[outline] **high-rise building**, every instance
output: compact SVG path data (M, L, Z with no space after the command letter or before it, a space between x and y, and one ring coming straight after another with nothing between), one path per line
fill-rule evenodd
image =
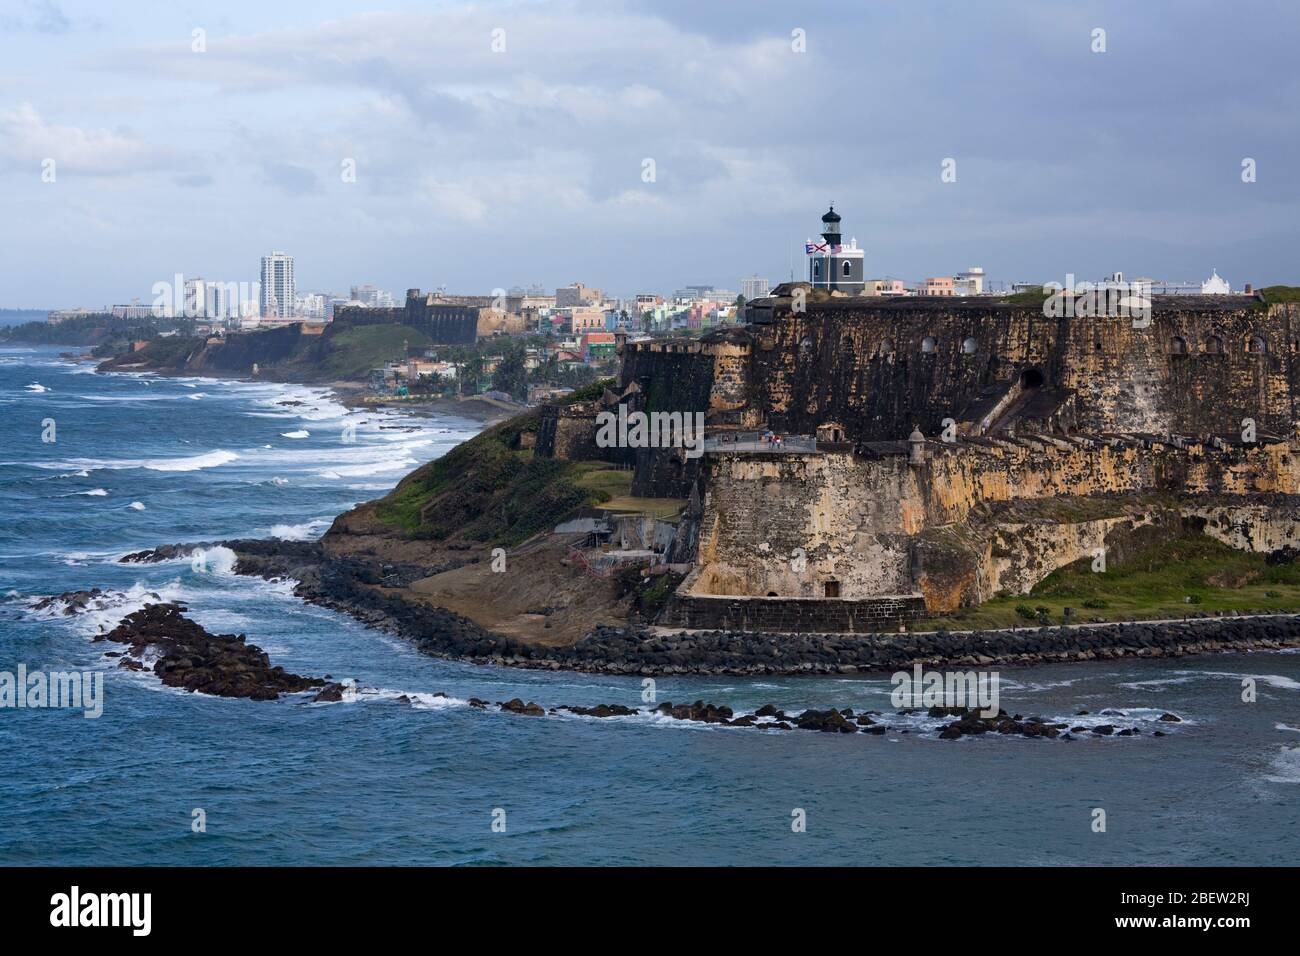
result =
M185 280L183 292L183 307L185 316L194 318L213 319L237 318L241 313L244 301L240 291L247 291L248 283L222 282L195 277Z
M742 279L741 293L747 301L767 296L770 290L769 280L756 275Z
M268 256L261 257L261 283L260 292L261 312L263 316L276 316L286 319L292 315L296 298L296 284L294 274L294 260L292 256L282 252L273 252Z

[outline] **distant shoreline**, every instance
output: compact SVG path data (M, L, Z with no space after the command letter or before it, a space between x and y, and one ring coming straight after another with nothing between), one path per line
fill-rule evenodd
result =
M129 374L145 372L164 378L189 378L237 381L253 384L284 384L327 389L339 403L350 409L365 410L390 409L421 417L448 415L474 421L486 427L525 411L525 407L511 408L506 403L480 396L457 399L434 398L426 401L397 399L376 394L363 381L347 380L321 382L272 376L258 377L235 373L227 374L207 369L200 373L156 367L146 363L120 365L114 368L103 369L103 361L89 352L62 351L59 357L82 363L93 363L98 374Z

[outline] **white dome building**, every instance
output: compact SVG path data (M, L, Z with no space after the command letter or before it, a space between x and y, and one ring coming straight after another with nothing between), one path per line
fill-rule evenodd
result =
M1230 287L1227 281L1217 275L1217 270L1212 270L1212 276L1201 284L1201 293L1205 295L1225 295L1230 294Z

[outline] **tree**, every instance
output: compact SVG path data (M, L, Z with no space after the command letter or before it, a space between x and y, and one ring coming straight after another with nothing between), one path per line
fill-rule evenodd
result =
M519 401L527 400L527 374L524 365L525 350L522 343L513 343L507 350L493 375L493 386L496 390L508 393L513 398Z
M466 394L473 395L478 394L479 386L484 374L484 361L482 356L475 353L467 356L463 363L458 365L458 373L460 380L460 390L462 395Z

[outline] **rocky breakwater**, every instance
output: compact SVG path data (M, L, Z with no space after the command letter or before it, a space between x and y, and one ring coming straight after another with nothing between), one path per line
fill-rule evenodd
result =
M119 667L140 671L149 669L147 662L152 661L152 671L165 685L217 696L273 701L282 693L299 693L326 686L325 680L291 674L279 666L272 666L266 653L257 646L247 643L245 636L212 634L184 615L185 607L174 602L148 605L126 616L113 630L95 637L95 641L105 641L128 645L125 652L109 652L109 656L119 657Z
M567 668L629 674L845 674L901 670L917 663L935 666L983 667L1116 659L1126 657L1177 657L1191 654L1300 647L1300 617L1290 615L1204 619L1176 622L1099 625L1095 627L1050 627L1026 630L854 635L777 634L719 631L665 633L661 631L600 627L572 646L554 649L548 660L560 659ZM502 658L493 662L548 667L546 662Z
M917 735L945 740L992 735L1067 741L1086 735L1092 737L1136 737L1143 733L1141 719L1129 719L1123 712L1110 710L1101 713L1110 722L1080 725L1064 720L999 712L988 718L976 711L962 707L900 710L890 715L873 709L859 712L850 707L786 711L767 703L750 712L738 713L729 706L698 700L693 703L676 704L668 700L648 709L610 703L591 705L562 705L546 708L535 702L516 698L496 703L497 712L532 717L571 715L601 719L647 717L728 727L775 731L805 730L823 733L883 736L888 733ZM1158 718L1162 726L1181 723L1179 716L1167 713ZM470 707L482 710L490 709L488 702L478 698L469 698ZM1153 730L1150 737L1167 736L1163 730ZM1076 719L1086 716L1086 711L1076 714ZM399 701L410 702L404 695Z
M454 612L403 596L402 587L444 569L328 555L318 543L239 540L221 543L236 553L235 572L269 578L293 578L297 596L347 614L363 623L402 636L428 654L490 664L635 675L712 674L760 675L835 674L896 671L917 663L934 666L985 667L1187 655L1300 647L1300 615L1198 618L1174 622L1145 622L987 631L860 634L780 634L714 630L671 633L665 629L598 625L577 642L566 645L538 645L495 633ZM202 545L172 545L127 556L127 561L155 561L183 557Z

